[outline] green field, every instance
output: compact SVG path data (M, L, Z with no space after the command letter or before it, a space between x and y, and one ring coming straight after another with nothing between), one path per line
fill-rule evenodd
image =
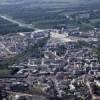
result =
M0 19L0 34L3 35L7 34L8 33L12 33L21 32L25 32L32 31L32 29L24 28L26 27L21 27L16 24L10 22L1 18Z

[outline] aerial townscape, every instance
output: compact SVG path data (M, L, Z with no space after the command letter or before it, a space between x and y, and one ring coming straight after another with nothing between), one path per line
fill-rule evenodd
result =
M5 98L4 100L41 100L39 99L46 100L67 100L80 100L100 100L100 78L100 59L97 52L97 44L98 38L96 38L95 34L98 33L99 35L99 30L96 32L92 30L88 36L86 38L82 36L85 32L81 32L77 29L73 29L71 28L65 29L64 28L60 29L38 30L31 32L25 32L13 34L5 35L0 37L0 57L1 65L2 67L8 65L7 72L6 71L2 72L6 74L0 74L0 85L1 93L0 97ZM2 59L9 59L6 63L2 61L4 60ZM76 34L79 33L79 35ZM90 35L92 34L93 36Z
M32 0L27 0L29 1L24 0L20 1L21 0L1 0L0 9L0 100L100 100L100 9L99 4L100 6L100 1L96 0L75 0L81 3L77 4L74 0L67 2L64 0L57 2L57 0L49 0L45 1L45 0L40 1ZM69 6L71 2L75 6ZM29 8L25 5L29 4ZM33 8L33 3L37 3L35 4ZM67 8L65 4L68 6Z

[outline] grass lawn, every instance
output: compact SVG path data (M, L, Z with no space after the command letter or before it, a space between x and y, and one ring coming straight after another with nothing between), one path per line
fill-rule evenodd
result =
M84 31L88 31L93 29L94 27L92 24L88 23L86 23L82 22L80 26L80 29Z
M92 19L89 21L93 24L98 23L96 22L100 22L100 18L96 18L98 19Z
M9 75L11 70L9 69L0 69L0 75Z

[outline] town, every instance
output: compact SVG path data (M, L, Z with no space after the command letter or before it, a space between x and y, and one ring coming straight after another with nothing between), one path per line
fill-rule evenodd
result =
M100 30L94 30L90 31L87 33L79 31L78 28L70 28L66 29L62 28L60 29L38 30L31 32L21 32L14 34L7 34L9 35L0 36L0 63L2 63L4 59L9 59L10 63L5 64L10 71L8 75L8 73L4 74L0 74L0 100L54 100L67 100L80 100L100 100L100 60L99 55L97 51L98 46L97 45L99 40L98 37L100 34Z

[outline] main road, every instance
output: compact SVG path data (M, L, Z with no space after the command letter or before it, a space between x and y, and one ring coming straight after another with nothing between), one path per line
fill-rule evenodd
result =
M30 28L31 29L35 29L33 25L31 24L26 24L12 18L4 15L0 15L0 19L1 18L10 22L14 24L16 24L21 27Z

